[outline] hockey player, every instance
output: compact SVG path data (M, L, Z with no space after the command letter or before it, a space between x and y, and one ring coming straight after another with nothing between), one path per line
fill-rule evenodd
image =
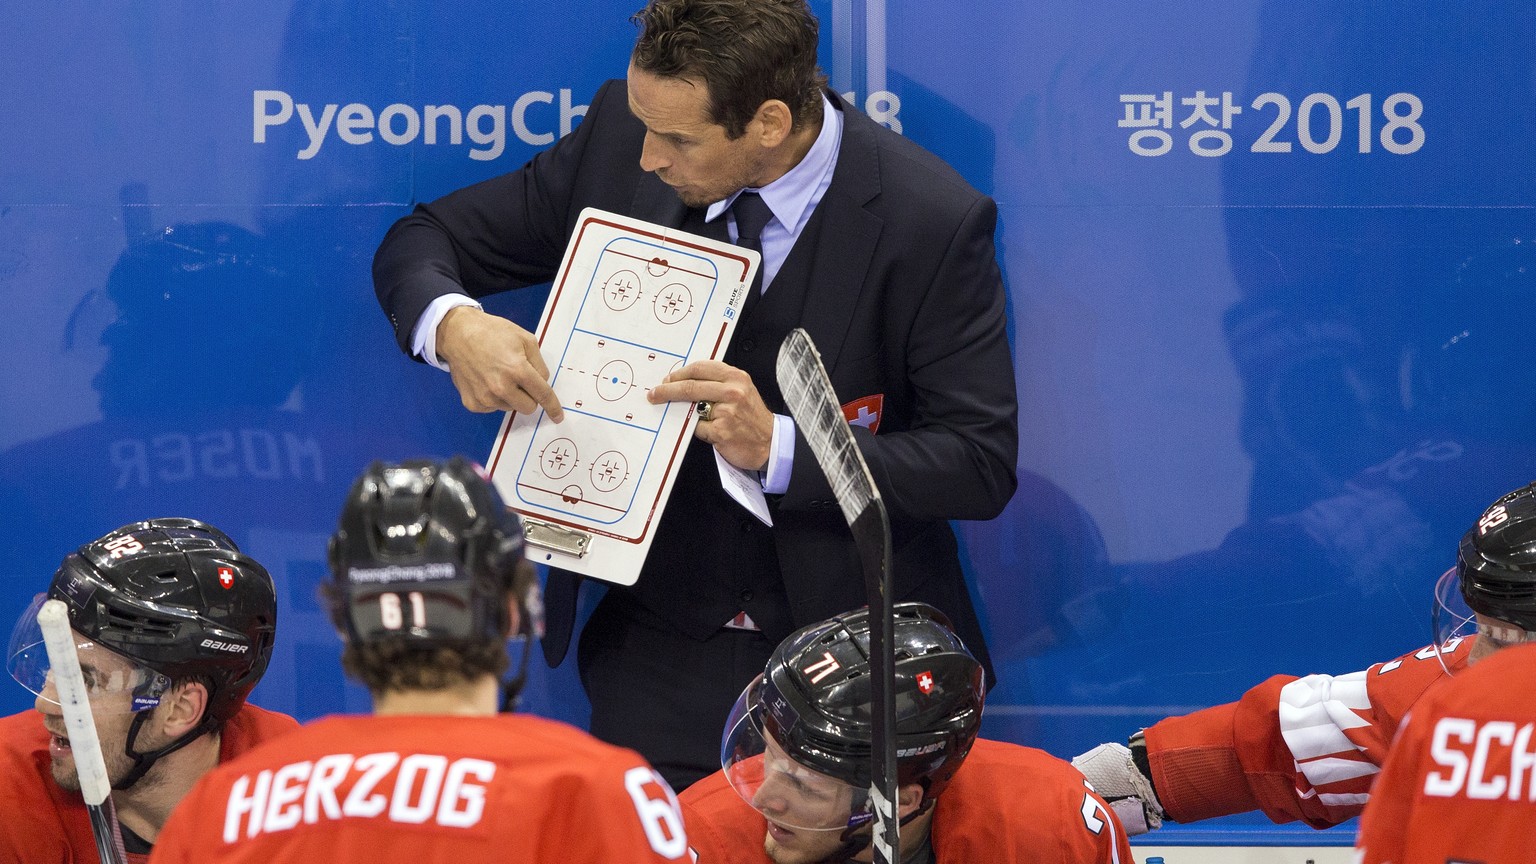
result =
M97 851L36 616L46 599L63 600L74 634L128 862L144 861L171 810L202 774L260 742L298 727L293 719L245 704L247 696L265 671L273 648L277 601L271 576L218 529L192 519L159 519L126 525L66 556L44 596L40 594L16 623L7 656L10 675L36 695L35 709L0 720L0 862L96 861Z
M1129 748L1113 743L1101 745L1073 760L1113 805L1132 835L1159 827L1164 818L1182 823L1259 809L1276 823L1301 820L1316 828L1330 827L1360 814L1404 715L1441 681L1505 646L1536 640L1536 483L1507 494L1487 509L1459 543L1456 567L1438 582L1436 612L1449 611L1452 627L1438 627L1446 637L1439 643L1348 675L1275 676L1247 692L1236 702L1164 720L1132 736ZM1453 611L1459 599L1471 613Z
M871 860L871 742L867 611L861 610L799 629L777 647L762 676L747 687L734 707L722 741L722 770L689 787L680 797L697 864L795 864ZM958 864L962 862L1132 862L1126 835L1104 802L1069 764L1038 750L977 738L984 700L981 669L938 610L924 603L897 604L894 635L900 837L904 864Z
M601 742L567 725L534 717L498 713L498 705L515 696L516 682L501 693L509 637L537 638L542 610L533 568L524 558L522 526L474 464L458 459L371 465L352 486L330 546L329 612L345 642L341 662L348 675L367 685L373 697L373 715L323 718L208 775L174 814L155 849L154 862L369 862L398 859L416 864L494 860L529 862L662 862L686 856L686 837L671 788L637 754Z
M1536 848L1536 744L1531 733L1536 724L1536 645L1523 645L1501 652L1439 686L1414 706L1389 754L1361 819L1357 844L1362 864L1443 864L1454 861L1512 864L1531 861Z

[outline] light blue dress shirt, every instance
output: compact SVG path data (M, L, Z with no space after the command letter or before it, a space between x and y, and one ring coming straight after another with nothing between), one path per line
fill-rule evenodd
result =
M763 288L766 292L829 186L834 172L843 128L843 116L823 94L823 121L821 130L804 158L781 177L756 190L775 216L764 227L761 235ZM776 415L768 465L760 477L765 494L781 494L787 490L791 475L796 434L793 419L786 415ZM739 192L709 206L706 211L706 221L712 222L728 211ZM733 243L738 237L733 214L728 225Z

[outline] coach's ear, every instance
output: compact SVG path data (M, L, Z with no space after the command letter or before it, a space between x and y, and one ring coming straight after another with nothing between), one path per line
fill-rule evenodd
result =
M760 105L749 124L747 134L754 136L754 140L765 149L777 148L794 132L794 115L787 103L777 99L770 99Z
M196 728L202 721L208 706L208 689L203 683L196 681L189 681L173 687L163 698L157 710L164 733L172 739L178 738Z

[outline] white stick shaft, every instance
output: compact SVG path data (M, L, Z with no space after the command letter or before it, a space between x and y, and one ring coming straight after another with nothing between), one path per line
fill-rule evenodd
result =
M55 688L62 710L83 797L87 805L100 806L111 792L106 769L90 706L73 634L70 628L65 604L59 600L50 600L44 603L38 614L38 620L43 636Z

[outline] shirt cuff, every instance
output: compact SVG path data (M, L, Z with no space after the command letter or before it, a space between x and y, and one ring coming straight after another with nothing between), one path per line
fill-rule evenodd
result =
M451 309L461 306L473 306L478 309L482 306L472 298L464 294L450 293L438 297L430 303L419 318L412 332L412 349L414 354L420 357L430 365L444 371L448 371L448 364L438 358L436 351L436 337L438 328L445 316Z
M765 471L760 473L760 480L765 494L784 494L787 490L791 478L796 438L796 431L793 419L789 416L776 414L768 464Z

